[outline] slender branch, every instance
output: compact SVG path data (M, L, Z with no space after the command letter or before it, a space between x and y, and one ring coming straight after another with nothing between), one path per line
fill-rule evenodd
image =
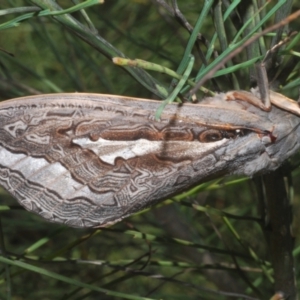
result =
M286 299L293 300L297 300L297 292L295 284L294 263L292 253L294 242L294 238L290 231L292 219L291 212L291 208L285 186L283 169L282 167L262 177L263 179L265 188L267 205L267 212L269 216L269 226L270 230L269 235L269 244L272 262L274 270L274 285L275 291L279 291L283 293Z
M259 34L255 35L249 39L240 47L239 47L233 51L218 64L214 67L205 75L204 75L202 79L198 81L196 86L192 89L190 90L189 95L194 95L199 88L199 87L203 85L209 78L212 78L216 71L217 71L227 62L234 57L244 49L262 36L266 34L279 28L283 27L300 16L300 10L299 10L289 16L278 23L274 25L267 28L259 33Z

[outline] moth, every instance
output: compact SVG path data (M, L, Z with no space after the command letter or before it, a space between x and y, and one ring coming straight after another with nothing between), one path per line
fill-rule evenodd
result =
M35 213L52 222L62 223L76 227L98 227L111 225L136 212L205 181L228 174L240 174L251 176L275 169L299 149L300 133L300 120L296 102L291 102L282 96L271 94L271 101L276 104L279 98L283 108L274 107L264 109L251 100L252 95L257 99L257 90L251 94L244 92L235 91L206 98L200 104L171 104L166 107L159 120L154 119L155 113L162 102L150 100L109 95L76 93L70 94L55 94L32 96L9 100L0 103L0 185L19 201L24 208Z

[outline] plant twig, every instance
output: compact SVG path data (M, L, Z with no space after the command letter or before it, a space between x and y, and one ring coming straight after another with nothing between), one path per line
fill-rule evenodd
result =
M281 167L275 171L263 176L263 178L265 189L267 206L267 210L269 218L269 226L270 230L269 235L270 237L269 244L272 262L274 270L274 285L275 291L279 291L283 293L288 300L297 300L296 292L294 268L294 262L292 253L294 242L294 238L291 233L291 224L292 220L291 209L285 186L283 168Z

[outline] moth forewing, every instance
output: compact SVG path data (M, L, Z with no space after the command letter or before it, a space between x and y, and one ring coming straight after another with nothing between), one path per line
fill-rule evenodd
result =
M53 222L65 223L77 227L94 227L112 224L137 211L206 180L222 175L236 173L249 175L278 166L285 157L276 157L278 149L273 147L274 141L273 134L280 139L281 131L292 130L290 122L285 122L278 131L276 123L280 119L288 116L288 113L275 109L268 113L246 104L225 101L225 93L212 98L207 98L203 104L168 105L162 114L160 121L156 121L154 115L161 102L148 100L106 95L76 93L33 96L6 101L0 104L0 184L20 202L26 209L34 212Z

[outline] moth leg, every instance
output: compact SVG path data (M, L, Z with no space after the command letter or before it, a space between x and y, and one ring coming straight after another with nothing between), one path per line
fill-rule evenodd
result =
M230 91L225 94L225 99L230 101L231 100L240 100L245 101L265 111L270 111L271 107L266 107L262 102L260 98L259 98L255 95L257 90L256 89L252 89L253 93L248 92L244 91ZM298 102L295 101L279 93L269 90L270 96L270 102L277 107L289 112L290 112L298 116L300 116L300 108Z
M226 100L234 100L236 99L245 101L265 111L270 111L271 109L270 94L268 83L268 79L266 69L264 62L261 63L256 65L256 69L258 88L259 93L258 94L256 89L252 90L251 89L251 93L244 91L229 91L226 95Z
M251 89L251 93L244 91L230 91L226 93L226 100L236 100L236 99L245 101L265 111L271 111L271 104L272 104L284 110L300 116L300 108L298 102L295 101L281 94L275 92L269 89L267 83L267 76L265 67L263 63L257 66L257 70L259 87L255 89Z
M252 89L252 93L244 91L230 91L225 94L225 99L230 101L231 100L240 100L245 101L265 111L270 111L271 107L266 107L262 102L260 98L259 98L255 95L257 91L256 89ZM269 90L270 96L270 102L277 107L289 112L290 112L298 116L300 116L300 108L298 102L295 101L279 93Z
M288 98L281 94L269 90L268 83L268 79L265 64L267 60L271 59L273 54L283 45L290 41L291 37L297 33L291 32L288 37L278 43L269 50L267 52L264 59L263 59L262 63L256 66L257 80L258 85L259 89L260 97L266 106L273 104L274 105L282 109L297 115L300 116L300 108L298 103L292 99ZM254 93L256 91L251 91Z
M279 93L273 92L275 91L270 91L270 99L272 104L282 109L290 112L298 116L300 116L300 108L298 102L295 101Z
M225 99L229 101L232 100L241 100L251 104L265 111L270 111L271 109L271 105L267 106L262 102L262 100L253 93L252 93L245 91L241 91L233 90L235 91L230 91L226 93L225 94Z

